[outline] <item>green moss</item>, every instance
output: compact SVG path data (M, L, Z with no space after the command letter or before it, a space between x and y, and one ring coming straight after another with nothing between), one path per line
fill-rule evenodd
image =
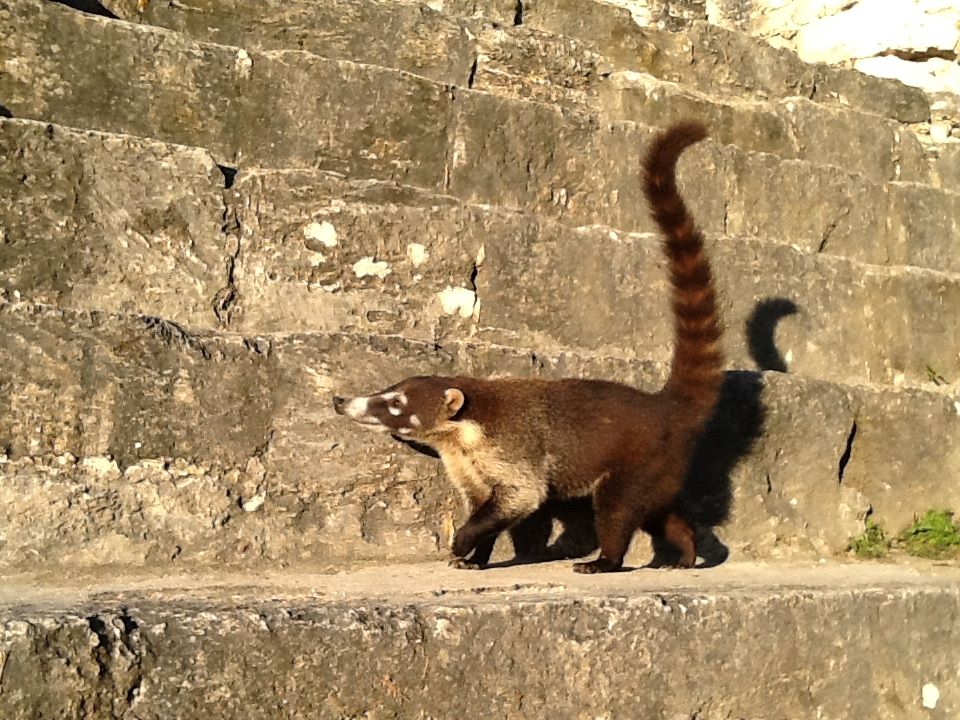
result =
M929 510L898 536L897 545L912 555L929 558L937 558L960 553L960 524L954 522L952 512L945 510Z
M868 518L863 532L859 535L852 538L848 545L848 550L853 552L858 558L881 558L886 555L890 547L890 542L881 526L874 521Z

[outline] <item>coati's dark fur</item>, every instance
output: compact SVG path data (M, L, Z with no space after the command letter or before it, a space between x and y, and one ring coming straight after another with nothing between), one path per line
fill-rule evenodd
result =
M716 404L722 381L721 329L710 265L704 252L703 241L676 188L676 165L682 150L706 137L704 125L690 122L673 125L654 140L643 163L643 188L653 217L663 233L663 249L669 261L675 329L675 344L669 378L659 392L651 395L625 385L600 380L515 378L488 380L460 377L411 377L372 396L333 399L335 410L363 424L437 450L453 483L460 489L470 508L470 517L455 535L452 545L453 564L474 567L487 563L497 535L536 510L549 493L561 497L593 495L599 558L574 565L578 572L605 572L619 569L635 531L640 528L673 544L680 552L679 566L693 567L697 556L693 529L676 502L695 442Z

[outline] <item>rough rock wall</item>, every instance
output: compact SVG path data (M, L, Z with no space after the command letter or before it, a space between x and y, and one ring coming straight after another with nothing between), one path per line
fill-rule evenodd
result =
M873 76L896 79L933 94L930 136L936 144L960 140L960 1L950 0L609 0L609 4L627 8L638 23L675 28L696 19L743 31L768 40L772 45L796 51L805 62L849 66Z
M960 3L953 0L803 0L796 2L782 0L753 0L747 4L747 29L770 40L773 44L793 48L808 62L840 63L849 61L859 70L877 76L897 79L932 92L960 92L960 65L957 61L957 52L960 41ZM727 19L718 13L718 20L722 23Z

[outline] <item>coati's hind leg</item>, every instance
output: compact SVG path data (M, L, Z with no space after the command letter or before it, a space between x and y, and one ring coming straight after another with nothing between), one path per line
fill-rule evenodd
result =
M499 485L494 487L488 499L477 508L455 535L452 545L453 558L450 565L461 567L485 564L489 557L496 539L500 532L507 529L534 512L542 501L543 495L538 489L525 486L515 486ZM472 550L474 554L470 562L460 562L465 560Z
M681 568L690 568L694 567L697 555L694 529L677 511L670 511L663 519L663 537L681 553L676 565Z
M662 568L690 568L695 565L697 552L694 528L678 510L669 508L650 517L641 527L654 539L654 557L649 567Z
M599 557L592 561L574 563L574 571L580 573L596 573L616 571L621 569L624 557L629 547L633 534L642 521L643 509L636 506L636 499L630 491L633 484L630 477L624 474L614 474L601 481L594 494L595 525L600 552Z

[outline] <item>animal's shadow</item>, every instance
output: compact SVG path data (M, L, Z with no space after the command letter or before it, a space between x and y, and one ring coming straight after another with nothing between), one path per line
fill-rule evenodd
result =
M757 303L745 326L748 349L758 371L727 371L717 407L695 448L688 474L680 494L679 502L689 520L695 525L698 554L703 560L697 567L711 567L724 563L730 551L714 533L714 528L728 521L732 505L731 473L738 463L748 454L763 430L765 413L761 398L762 388L761 371L786 372L787 365L775 346L775 328L780 320L799 311L796 304L787 298L768 298ZM491 563L492 567L585 557L598 549L591 498L564 499L550 498L534 513L509 531L515 554L514 559ZM647 567L662 567L675 564L679 554L668 542L653 538L654 557ZM432 449L407 442L416 451L438 457ZM555 522L563 529L551 543Z

